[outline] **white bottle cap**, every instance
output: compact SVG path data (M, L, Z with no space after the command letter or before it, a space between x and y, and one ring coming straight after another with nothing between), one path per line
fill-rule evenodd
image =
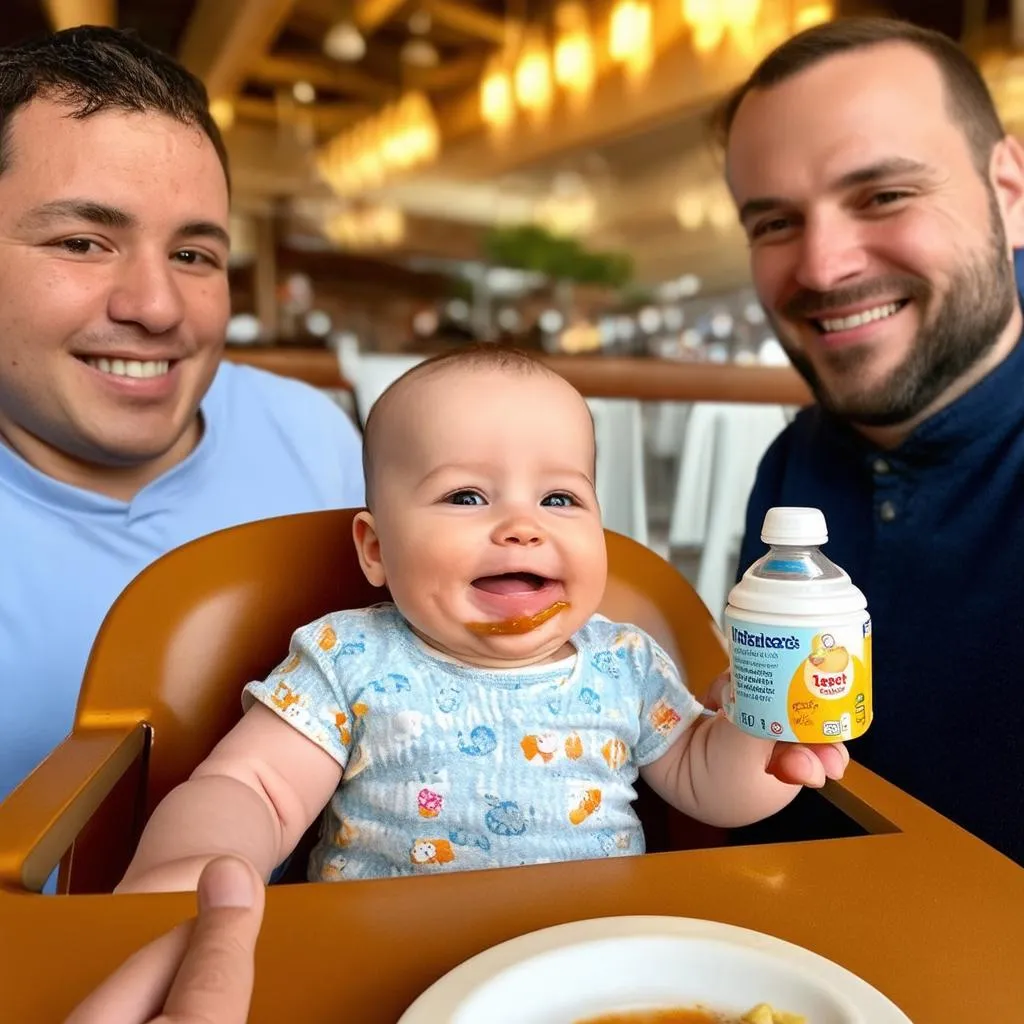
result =
M823 513L819 509L806 507L776 507L768 510L765 516L761 533L761 541L770 545L815 546L826 543L828 539L827 527Z

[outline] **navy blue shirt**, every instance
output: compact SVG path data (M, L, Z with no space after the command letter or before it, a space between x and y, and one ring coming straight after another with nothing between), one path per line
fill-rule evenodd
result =
M873 624L874 722L866 735L849 744L852 757L1019 862L1024 864L1024 344L1018 344L1006 359L969 392L921 425L896 450L879 450L843 422L814 406L802 411L770 447L761 464L749 502L740 571L767 551L759 536L765 511L772 506L813 506L824 510L830 537L822 552L847 571L866 596Z

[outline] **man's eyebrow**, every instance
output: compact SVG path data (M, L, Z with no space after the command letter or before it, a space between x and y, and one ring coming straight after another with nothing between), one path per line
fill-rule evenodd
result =
M898 175L929 175L933 173L933 169L925 163L907 157L893 157L883 159L862 168L855 169L840 176L833 184L833 188L842 189L875 182Z
M128 229L138 225L138 219L132 214L122 209L92 200L78 199L67 199L48 202L32 209L21 218L20 223L25 227L38 227L59 219L73 219L112 229ZM230 249L230 237L226 229L214 222L200 220L184 223L174 232L178 238L209 238L217 241Z
M138 221L133 215L121 209L91 200L74 199L48 201L24 214L20 221L23 226L43 226L49 221L65 218L78 219L110 228L121 229L134 226Z
M213 222L205 221L194 221L182 225L176 233L179 237L188 238L204 237L220 242L226 249L230 249L230 237L227 231L221 226Z
M830 190L841 190L869 184L898 175L928 176L934 173L933 167L919 161L903 157L892 157L883 159L863 167L854 169L841 175L830 184ZM760 214L791 205L791 201L781 197L769 196L750 199L742 204L740 210L740 221L744 223L750 218Z

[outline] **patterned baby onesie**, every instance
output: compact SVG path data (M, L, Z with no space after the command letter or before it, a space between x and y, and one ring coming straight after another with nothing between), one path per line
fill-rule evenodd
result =
M572 639L577 654L562 661L521 669L491 670L463 665L436 653L416 637L392 603L333 613L295 632L288 657L266 680L247 685L242 703L262 702L331 755L343 768L342 782L325 811L321 837L308 866L310 880L344 880L638 854L644 851L642 829L631 804L639 767L659 759L700 714L701 706L685 687L674 664L652 638L639 629L594 615Z

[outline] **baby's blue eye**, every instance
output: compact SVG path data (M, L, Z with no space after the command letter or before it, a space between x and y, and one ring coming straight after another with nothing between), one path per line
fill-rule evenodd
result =
M469 506L485 504L484 497L477 492L470 490L463 490L452 493L446 497L446 502L457 505L464 505Z
M577 504L576 500L570 495L564 492L556 492L545 497L541 503L543 506L554 507L570 507Z

